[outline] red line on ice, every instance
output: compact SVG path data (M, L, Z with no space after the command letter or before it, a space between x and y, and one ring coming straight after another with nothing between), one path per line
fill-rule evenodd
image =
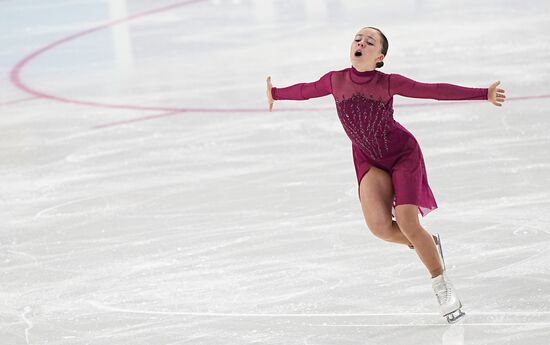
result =
M264 108L196 108L174 107L151 106L105 103L83 100L73 99L51 94L34 89L25 83L21 77L21 73L24 68L29 62L48 51L53 49L65 43L89 34L118 24L165 11L172 10L182 6L206 0L187 0L158 8L149 10L120 19L108 22L85 30L55 41L31 53L18 62L12 69L10 75L11 82L19 89L34 96L30 98L2 103L0 105L6 105L21 102L32 99L36 97L49 99L49 100L86 106L95 107L119 109L126 109L144 111L161 111L162 113L138 118L113 122L95 126L94 128L104 128L136 122L162 118L177 115L186 112L258 112L267 111L267 106ZM395 105L395 107L414 107L444 105L451 103L456 104L470 103L467 101L461 101L459 102L436 102ZM288 108L275 111L312 111L317 110L321 111L334 110L334 107L324 107L320 108ZM541 95L537 96L511 97L506 101L517 100L537 99L544 98L550 98L550 95Z
M26 84L21 77L21 72L26 65L31 61L44 53L65 43L97 31L122 23L161 12L171 10L189 4L206 0L189 0L187 1L179 2L166 6L146 11L121 19L108 22L85 30L74 34L53 42L31 53L18 62L11 71L10 76L11 82L18 88L25 92L35 96L61 102L95 107L142 110L147 111L205 111L205 109L177 108L163 107L104 103L82 100L72 99L54 95L34 89Z

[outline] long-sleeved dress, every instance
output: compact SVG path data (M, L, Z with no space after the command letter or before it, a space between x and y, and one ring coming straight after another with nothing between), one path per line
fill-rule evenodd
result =
M419 145L414 135L393 118L393 95L417 98L427 98L441 100L487 100L488 88L473 88L445 83L424 83L412 80L399 74L387 74L376 70L361 72L352 67L326 73L317 82L301 83L282 88L273 87L271 92L274 100L305 100L332 94L335 100L338 115L344 129L352 143L352 152L359 192L360 181L372 165L388 172L391 177L394 194L392 205L392 215L395 216L395 206L403 204L415 204L423 217L438 207L428 181L423 155Z

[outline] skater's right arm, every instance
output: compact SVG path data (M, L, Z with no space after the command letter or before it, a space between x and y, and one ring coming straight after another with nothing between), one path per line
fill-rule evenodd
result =
M331 72L328 72L315 82L301 83L282 88L272 87L271 81L271 77L267 77L267 94L270 112L272 109L274 99L275 100L306 100L312 98L322 97L332 93L331 78Z

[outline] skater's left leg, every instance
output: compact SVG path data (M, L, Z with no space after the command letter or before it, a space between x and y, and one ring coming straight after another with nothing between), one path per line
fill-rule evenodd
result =
M396 220L402 232L413 245L416 250L416 252L430 273L433 278L441 274L443 271L438 252L432 236L421 225L418 216L418 206L411 204L396 205Z
M432 237L420 224L418 213L418 206L411 204L396 205L396 220L402 232L414 246L418 255L431 274L432 287L437 298L441 315L445 317L449 323L453 323L463 318L465 314L461 309L462 305L452 284L443 269L439 260L438 252L434 241Z

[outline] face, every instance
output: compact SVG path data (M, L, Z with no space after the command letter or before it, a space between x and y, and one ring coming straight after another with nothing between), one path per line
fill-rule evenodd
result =
M362 28L356 35L350 49L350 59L353 66L360 71L372 70L376 68L376 63L383 60L384 56L381 52L382 44L382 39L378 31L371 28Z

